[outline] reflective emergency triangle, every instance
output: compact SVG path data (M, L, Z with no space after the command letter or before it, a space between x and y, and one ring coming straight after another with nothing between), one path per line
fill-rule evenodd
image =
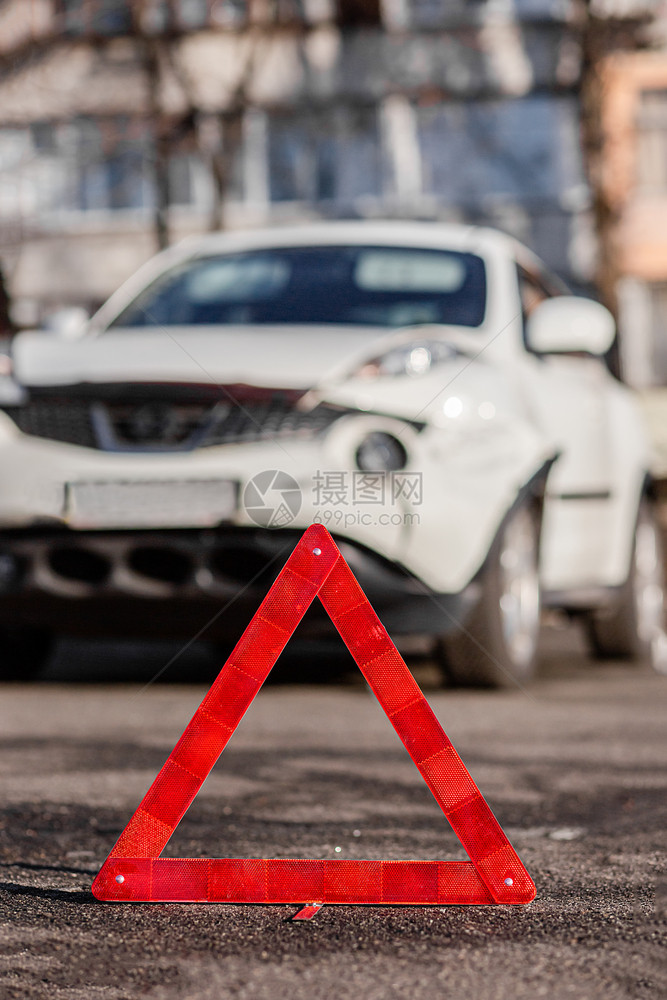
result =
M91 888L97 899L113 901L166 901L424 905L451 904L526 903L535 897L534 884L425 699L421 691L325 527L313 525L307 529L95 879ZM468 854L471 861L401 861L269 859L161 859L161 853L316 594L320 600Z

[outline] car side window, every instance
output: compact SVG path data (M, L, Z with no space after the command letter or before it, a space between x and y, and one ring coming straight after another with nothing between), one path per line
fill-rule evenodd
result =
M522 311L524 323L536 307L542 302L548 298L553 297L553 292L549 290L537 274L530 272L520 265L517 265L518 280Z
M526 267L521 264L517 263L517 277L522 313L522 322L524 346L528 349L526 333L526 326L528 318L538 305L547 299L557 296L566 292L566 288L555 278L550 279L549 275Z

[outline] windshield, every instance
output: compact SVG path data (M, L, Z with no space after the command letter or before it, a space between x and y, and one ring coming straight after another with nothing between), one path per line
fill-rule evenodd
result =
M332 324L397 327L419 324L441 323L477 327L483 322L487 287L483 259L471 253L414 248L325 246L264 249L192 259L168 271L145 289L112 323L113 327L228 324Z

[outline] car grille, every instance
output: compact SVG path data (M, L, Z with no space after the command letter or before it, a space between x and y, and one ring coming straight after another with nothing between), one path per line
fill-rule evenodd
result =
M93 448L97 448L97 441L91 416L90 404L82 401L71 401L67 403L56 403L48 401L35 401L20 407L5 408L4 412L9 416L23 433L30 436Z
M312 437L323 432L344 414L343 410L322 404L307 412L298 411L291 402L281 398L264 401L208 403L152 402L121 403L66 399L59 401L34 399L20 407L7 407L4 411L24 434L48 440L108 451L188 451L196 448L290 437Z
M302 412L284 404L278 406L270 403L248 407L230 406L227 412L218 414L207 429L202 443L206 445L216 445L233 441L237 442L271 438L277 436L312 436L323 432L342 415L342 410L322 405L308 412Z

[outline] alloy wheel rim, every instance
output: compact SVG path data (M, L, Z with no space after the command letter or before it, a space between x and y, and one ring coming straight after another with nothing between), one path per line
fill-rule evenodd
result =
M634 557L634 595L638 637L642 642L650 643L662 633L664 621L664 578L661 549L657 526L650 517L645 514L640 516L636 531Z
M499 599L502 631L506 647L512 661L519 670L525 670L529 665L536 650L540 612L540 596L534 521L528 510L524 509L517 512L505 529L500 557L500 569L501 583Z

